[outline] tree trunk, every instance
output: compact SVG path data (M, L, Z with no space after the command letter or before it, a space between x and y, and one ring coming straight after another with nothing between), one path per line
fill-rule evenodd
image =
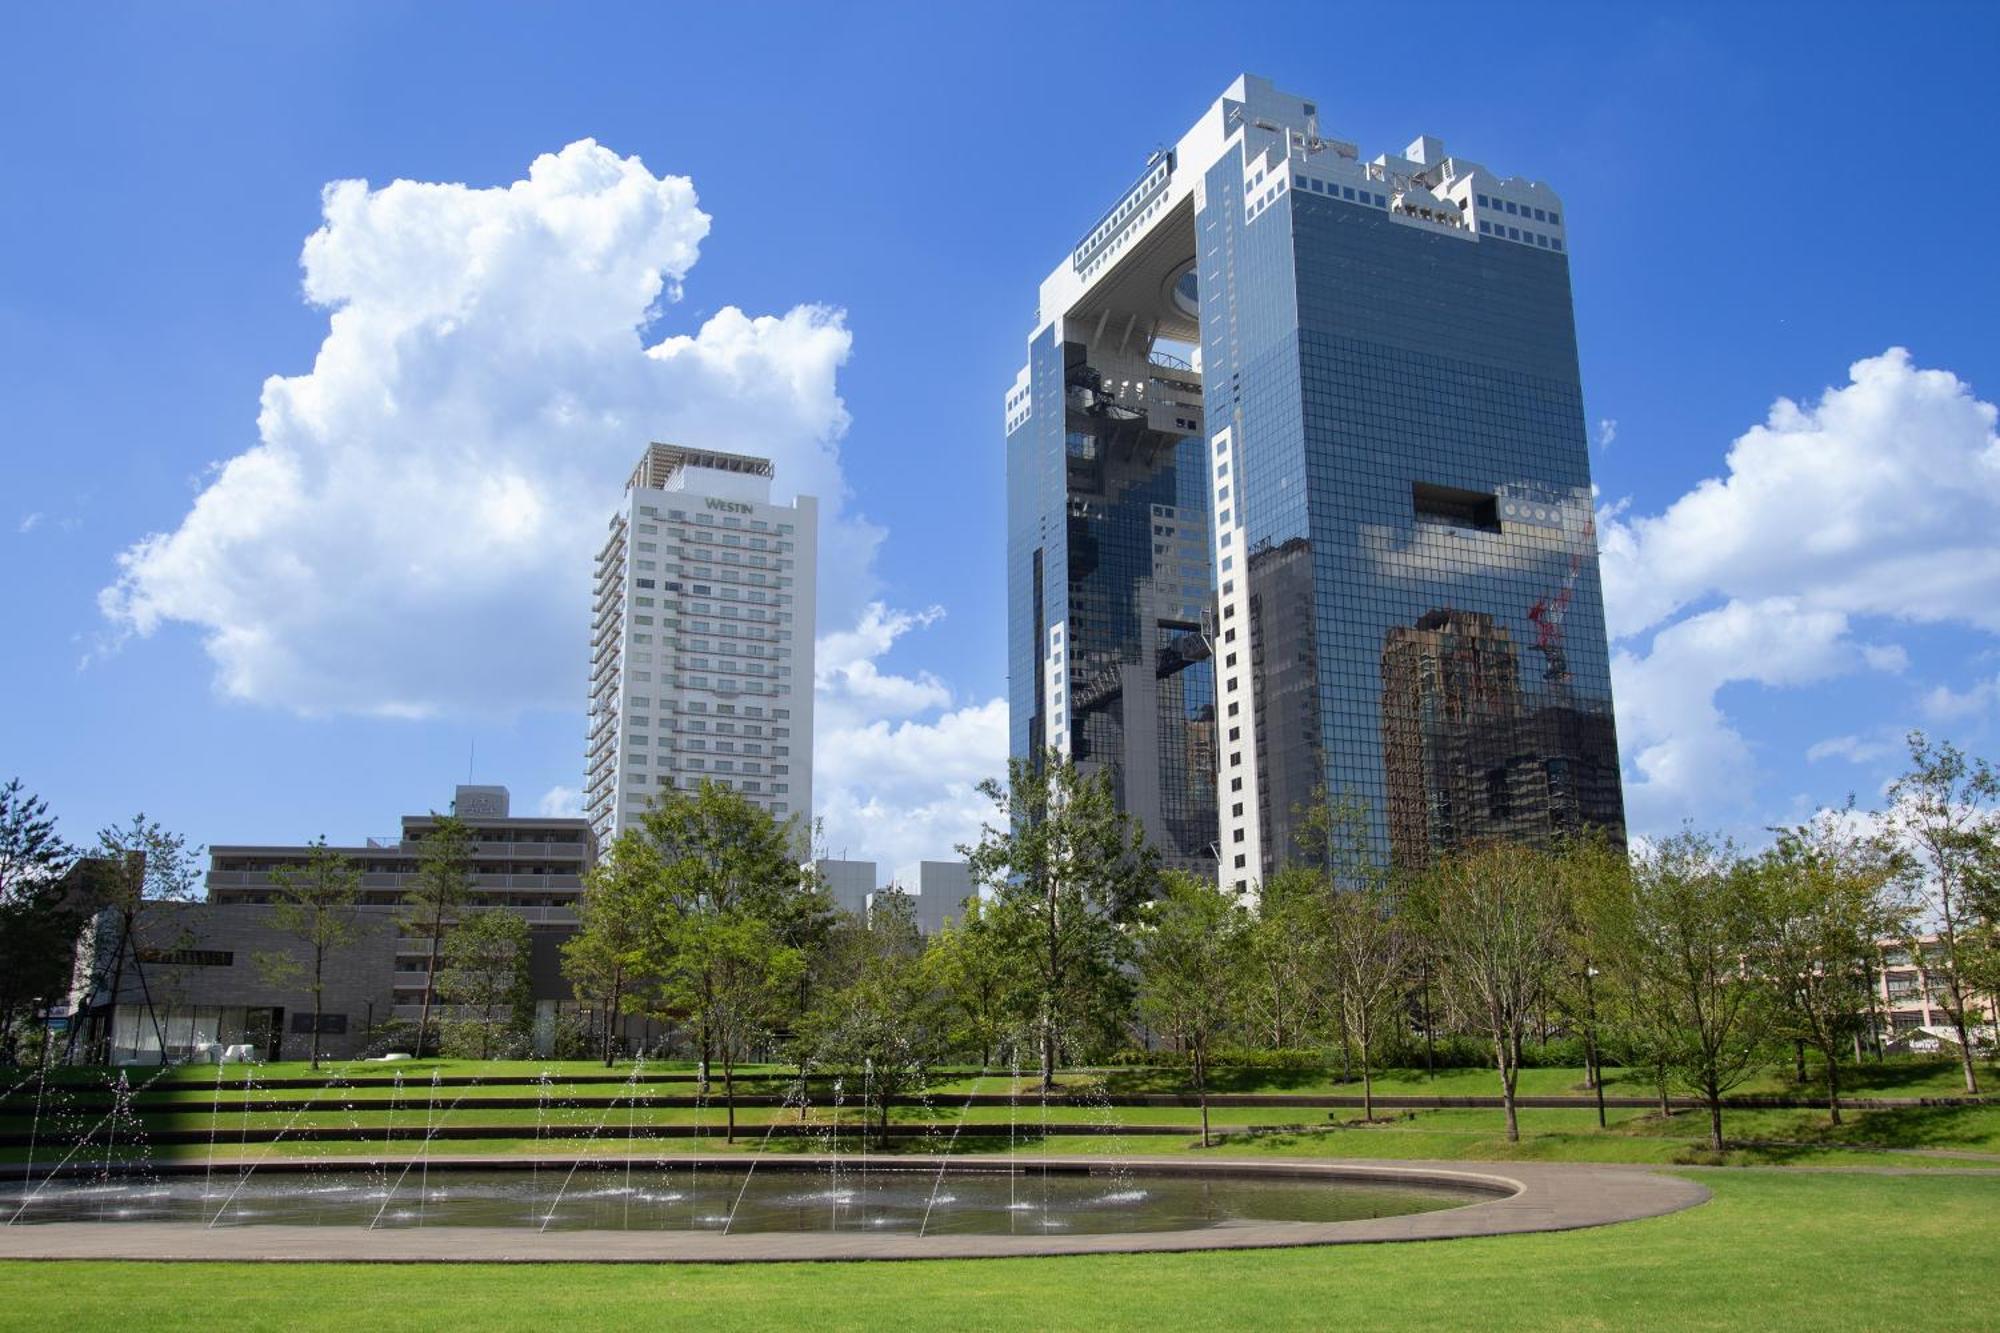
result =
M110 999L109 1003L110 1011L106 1031L101 1044L103 1058L100 1063L110 1064L111 1045L115 1037L115 1017L123 976L125 952L130 940L131 922L130 917L120 913L120 939L113 957L109 991Z
M725 1142L733 1144L735 1127L733 1091L733 1063L726 1048L722 1053L722 1063L725 1088L726 1116L726 1127Z
M1663 1071L1656 1067L1655 1072L1655 1080L1658 1099L1659 1111L1662 1118L1670 1118L1673 1112L1670 1100L1668 1084Z
M1423 966L1423 980L1422 1005L1425 1045L1425 1066L1427 1079L1434 1078L1434 1033L1430 997L1429 965L1427 961Z
M312 1017L312 1030L310 1048L310 1069L317 1073L320 1067L320 1025L319 1014L323 1007L323 950L315 950L313 989L314 1013Z
M1042 1024L1041 1059L1041 1090L1044 1094L1054 1091L1056 1058L1054 1017L1052 1009L1045 1008Z
M429 1021L433 1003L435 977L441 942L441 910L433 921L418 1031L413 1056L423 1058L425 1044L429 1030Z
M1794 1039L1794 1084L1803 1085L1808 1081L1808 1077L1805 1062L1805 1042L1801 1039Z
M622 999L622 975L614 975L609 1004L606 1010L606 1027L603 1044L603 1061L606 1068L612 1067L614 1060L614 1037L620 1004Z
M1507 1142L1518 1142L1520 1137L1515 1099L1515 1079L1513 1069L1509 1064L1510 1044L1505 1033L1496 1038L1496 1057L1501 1079Z
M1830 1123L1834 1125L1842 1124L1840 1100L1840 1088L1837 1064L1833 1057L1833 1053L1830 1042L1826 1054L1826 1072L1825 1077L1829 1101Z
M1951 1014L1955 1030L1958 1036L1960 1056L1965 1092L1969 1095L1977 1095L1979 1091L1974 1054L1965 1015L1965 1007L1962 1002L1955 1005Z
M1372 1079L1370 1043L1364 1036L1360 1042L1361 1069L1364 1088L1364 1122L1372 1124L1374 1120L1372 1100Z
M1724 1151L1724 1143L1722 1123L1722 1105L1719 1092L1710 1090L1705 1093L1709 1111L1710 1123L1710 1147L1719 1154Z

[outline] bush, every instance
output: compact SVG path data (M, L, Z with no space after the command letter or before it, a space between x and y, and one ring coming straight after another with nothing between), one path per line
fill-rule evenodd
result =
M440 1052L448 1058L465 1059L524 1059L531 1054L529 1036L504 1023L494 1023L490 1029L473 1019L447 1018L440 1021Z

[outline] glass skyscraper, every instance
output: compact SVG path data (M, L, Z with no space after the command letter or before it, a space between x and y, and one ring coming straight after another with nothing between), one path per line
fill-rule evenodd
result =
M1010 720L1017 755L1054 749L1114 772L1122 799L1168 856L1249 893L1279 865L1325 854L1300 840L1300 811L1323 794L1361 807L1376 848L1402 866L1420 865L1438 850L1490 836L1542 841L1589 825L1624 832L1562 205L1546 184L1494 175L1426 138L1364 162L1355 146L1321 134L1315 105L1245 76L1141 176L1044 283L1027 364L1008 396Z

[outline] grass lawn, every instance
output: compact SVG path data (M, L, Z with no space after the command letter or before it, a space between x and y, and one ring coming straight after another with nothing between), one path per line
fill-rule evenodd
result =
M77 1263L0 1264L0 1328L274 1329L339 1325L343 1330L456 1328L521 1329L675 1325L709 1328L1126 1327L1411 1327L1696 1329L1790 1326L1991 1329L1997 1312L1986 1264L1963 1261L2000 1214L2000 1179L1767 1172L1703 1174L1716 1196L1708 1205L1668 1217L1570 1234L1256 1252L905 1263L701 1267L256 1265Z

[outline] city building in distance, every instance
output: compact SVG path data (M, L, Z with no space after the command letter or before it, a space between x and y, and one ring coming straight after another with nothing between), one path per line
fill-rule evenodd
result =
M895 891L908 897L913 923L921 936L928 937L964 919L964 903L977 894L968 863L961 861L919 861L918 881L915 887L894 884L878 887L878 864L873 861L821 858L812 863L837 910L867 920L878 897Z
M662 790L695 788L706 778L735 789L782 820L796 817L802 845L811 810L817 505L804 495L788 506L771 503L772 463L760 457L652 444L631 476L596 563L585 783L585 817L606 847Z
M331 959L323 1011L315 1013L303 984L275 985L256 964L257 955L296 950L300 942L280 929L272 908L281 897L275 869L306 866L313 849L306 845L211 845L206 902L157 904L146 912L136 947L143 968L127 968L111 993L111 967L96 963L121 947L115 911L101 914L80 940L75 1003L88 1048L101 1049L112 1063L157 1060L162 1040L176 1059L203 1043L251 1043L268 1059L306 1048L316 1023L325 1053L342 1058L363 1050L377 1026L393 1018L414 1024L421 1010L431 944L429 937L399 932L394 913L416 882L423 840L437 827L434 814L404 815L399 833L332 848L359 872L359 937ZM559 945L576 930L575 904L597 847L586 820L574 817L512 816L507 787L458 786L451 808L472 833L469 911L502 908L524 917L530 928L530 971L541 1031L572 996L560 969Z
M1539 841L1591 826L1623 838L1622 805L1562 202L1544 183L1496 175L1425 137L1374 158L1322 130L1315 104L1245 75L1140 176L1043 282L1026 365L1006 397L1011 747L1016 756L1056 751L1114 774L1120 799L1172 864L1201 863L1245 894L1281 865L1327 854L1300 841L1300 810L1324 795L1359 806L1377 852L1407 867L1469 840L1494 836Z
M867 915L868 899L877 889L877 863L873 861L821 858L813 863L822 884L836 909L852 916L863 918Z

